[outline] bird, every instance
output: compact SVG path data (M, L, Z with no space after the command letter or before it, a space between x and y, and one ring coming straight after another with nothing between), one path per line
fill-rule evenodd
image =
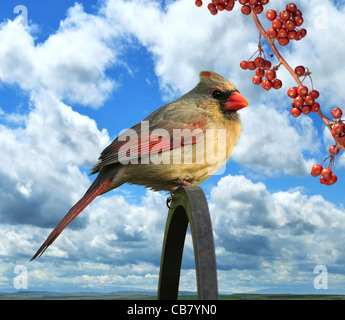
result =
M169 191L171 195L167 202L173 201L173 192L180 186L196 186L207 179L226 163L239 139L242 129L240 116L237 111L250 105L235 85L225 78L213 71L202 71L199 75L200 80L194 88L174 101L167 104L154 111L141 122L126 130L110 143L101 153L90 174L99 174L84 195L70 210L62 219L49 235L30 261L43 254L48 247L52 244L70 222L88 206L96 197L105 193L126 183L144 186L155 191Z

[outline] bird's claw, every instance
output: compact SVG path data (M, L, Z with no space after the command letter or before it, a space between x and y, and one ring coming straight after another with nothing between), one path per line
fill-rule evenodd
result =
M170 204L174 198L174 193L178 188L180 186L189 186L193 185L189 182L185 180L181 179L176 179L174 182L179 185L174 187L170 190L170 197L167 198L166 203L167 207L170 209L171 209Z
M173 187L170 191L170 196L167 198L166 203L166 204L169 209L171 209L170 203L171 203L174 198L174 193L178 187Z
M167 198L166 203L167 207L170 209L171 209L170 204L173 199L171 195L170 197Z

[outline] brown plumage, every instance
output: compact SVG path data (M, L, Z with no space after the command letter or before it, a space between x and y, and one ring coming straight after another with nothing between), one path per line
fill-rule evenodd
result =
M118 187L127 182L131 184L143 185L156 191L163 190L171 191L180 185L198 185L207 179L227 161L240 136L241 130L240 116L236 111L247 106L248 102L239 92L235 85L214 72L204 71L200 73L200 81L196 87L178 99L154 111L140 123L129 129L114 140L101 154L98 162L93 168L91 174L98 173L97 178L79 201L71 209L50 234L31 260L42 254L55 240L67 225L97 196Z

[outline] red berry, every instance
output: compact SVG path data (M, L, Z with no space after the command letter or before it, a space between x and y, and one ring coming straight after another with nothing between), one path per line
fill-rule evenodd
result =
M268 4L269 2L269 0L261 0L261 4L264 5Z
M282 26L282 21L278 18L277 18L273 20L272 23L272 27L276 29L280 29Z
M315 102L315 100L312 96L308 95L305 97L305 102L308 106L312 106Z
M324 179L328 180L331 176L332 175L332 171L328 168L325 168L321 170L321 175Z
M296 98L297 96L297 87L292 87L288 89L287 93L290 98Z
M302 16L302 14L301 10L297 9L294 14L294 16Z
M297 88L297 93L301 96L306 96L308 92L308 88L305 86L302 85Z
M296 117L300 116L301 112L302 111L298 108L296 107L292 107L290 112L292 116Z
M223 4L218 4L217 7L218 11L223 11L225 8Z
M311 175L314 177L315 177L321 174L321 172L323 168L320 164L316 164L312 167L311 171Z
M331 133L334 138L337 138L341 135L338 133L333 129L332 128Z
M329 147L329 151L332 155L334 153L336 155L339 154L339 147L335 153L334 152L335 149L336 149L336 145L333 145Z
M307 30L303 28L299 30L301 34L302 38L304 38L307 34Z
M259 0L249 0L249 5L255 6L256 5L259 3Z
M337 123L333 125L332 130L333 131L339 135L343 132L343 125L341 123Z
M266 14L267 19L271 21L273 21L277 16L277 12L275 10L271 9L272 10L268 10Z
M293 3L288 3L290 4L286 5L286 10L293 13L296 12L297 8L297 6Z
M284 38L280 38L279 37L278 42L281 46L285 46L289 44L289 38L285 37Z
M207 7L210 11L212 11L216 10L216 6L212 3L209 3Z
M260 68L256 70L256 75L261 76L259 77L263 77L265 74L265 70Z
M257 14L261 14L263 11L264 10L262 5L256 5L253 9L253 11Z
M241 8L241 10L242 14L247 15L249 15L251 12L251 7L248 5L243 5Z
M254 59L255 66L258 68L260 68L264 66L265 61L262 57L258 57Z
M264 89L268 91L269 90L272 88L272 84L270 80L266 79L264 80L263 80L261 84Z
M257 75L256 75L252 78L252 81L255 85L259 85L262 81L262 77Z
M267 70L271 68L271 62L269 60L265 60L263 68L265 70Z
M320 183L323 184L328 185L328 180L323 177L320 177Z
M295 72L299 77L304 75L305 73L305 67L304 67L300 65L301 66L297 66L294 71L295 71Z
M282 86L282 81L279 79L274 79L272 82L272 87L275 89L280 89Z
M278 37L283 38L287 37L288 34L286 29L282 28L278 30Z
M276 74L275 70L271 69L268 69L270 70L266 71L265 76L268 80L272 80L276 78Z
M216 15L218 12L217 8L216 7L213 3L209 3L208 6L208 8L210 12L212 15Z
M301 109L302 113L307 114L309 114L311 111L311 107L307 105L303 105Z
M337 118L335 119L341 118L342 114L342 110L339 108L334 108L331 113L332 113L333 118Z
M271 28L270 27L267 31L267 33L268 37L272 38L276 38L278 34L276 30L277 29Z
M316 90L311 90L309 93L309 95L313 97L315 99L317 99L319 96L319 92Z
M302 39L302 35L300 31L298 31L300 30L296 31L296 35L295 39L296 41L300 41Z
M279 16L281 20L285 21L289 20L291 15L289 11L285 10L284 10L280 12Z
M256 65L255 65L254 61L249 61L248 63L247 61L247 66L249 70L255 70L256 69Z
M295 25L298 27L302 25L304 21L303 17L301 16L295 16L293 20L294 20Z
M238 0L239 3L243 5L247 4L249 1L250 0Z
M202 2L201 0L196 0L195 3L195 4L197 7L201 7L203 3Z
M227 4L225 6L225 10L230 11L232 11L234 7L235 4L234 0L229 0Z
M285 22L285 25L284 25L287 30L290 31L294 30L295 26L295 23L291 20L289 20Z
M291 40L295 39L297 35L297 32L294 30L290 31L288 33L288 38Z
M320 108L320 106L318 102L315 102L311 107L312 112L317 112Z
M297 107L302 107L304 102L304 101L303 97L299 95L300 96L297 96L294 100L294 105Z
M333 184L334 184L334 183L333 179L331 182L331 178L327 179L325 179L322 177L321 176L320 181L321 183L326 185L329 186Z
M331 185L337 182L337 176L336 175L332 173L332 174L328 181L328 185Z
M241 61L240 66L241 68L245 70L248 69L248 65L247 61Z

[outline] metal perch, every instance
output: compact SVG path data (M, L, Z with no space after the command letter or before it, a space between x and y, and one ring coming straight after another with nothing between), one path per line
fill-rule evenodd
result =
M171 204L171 208L168 213L163 244L158 289L158 300L176 300L178 297L178 291L181 265L184 245L188 224L189 222L192 235L196 270L198 300L214 300L218 298L217 274L214 244L211 221L207 201L205 195L200 187L189 186L187 187L179 187L174 194L173 200Z

